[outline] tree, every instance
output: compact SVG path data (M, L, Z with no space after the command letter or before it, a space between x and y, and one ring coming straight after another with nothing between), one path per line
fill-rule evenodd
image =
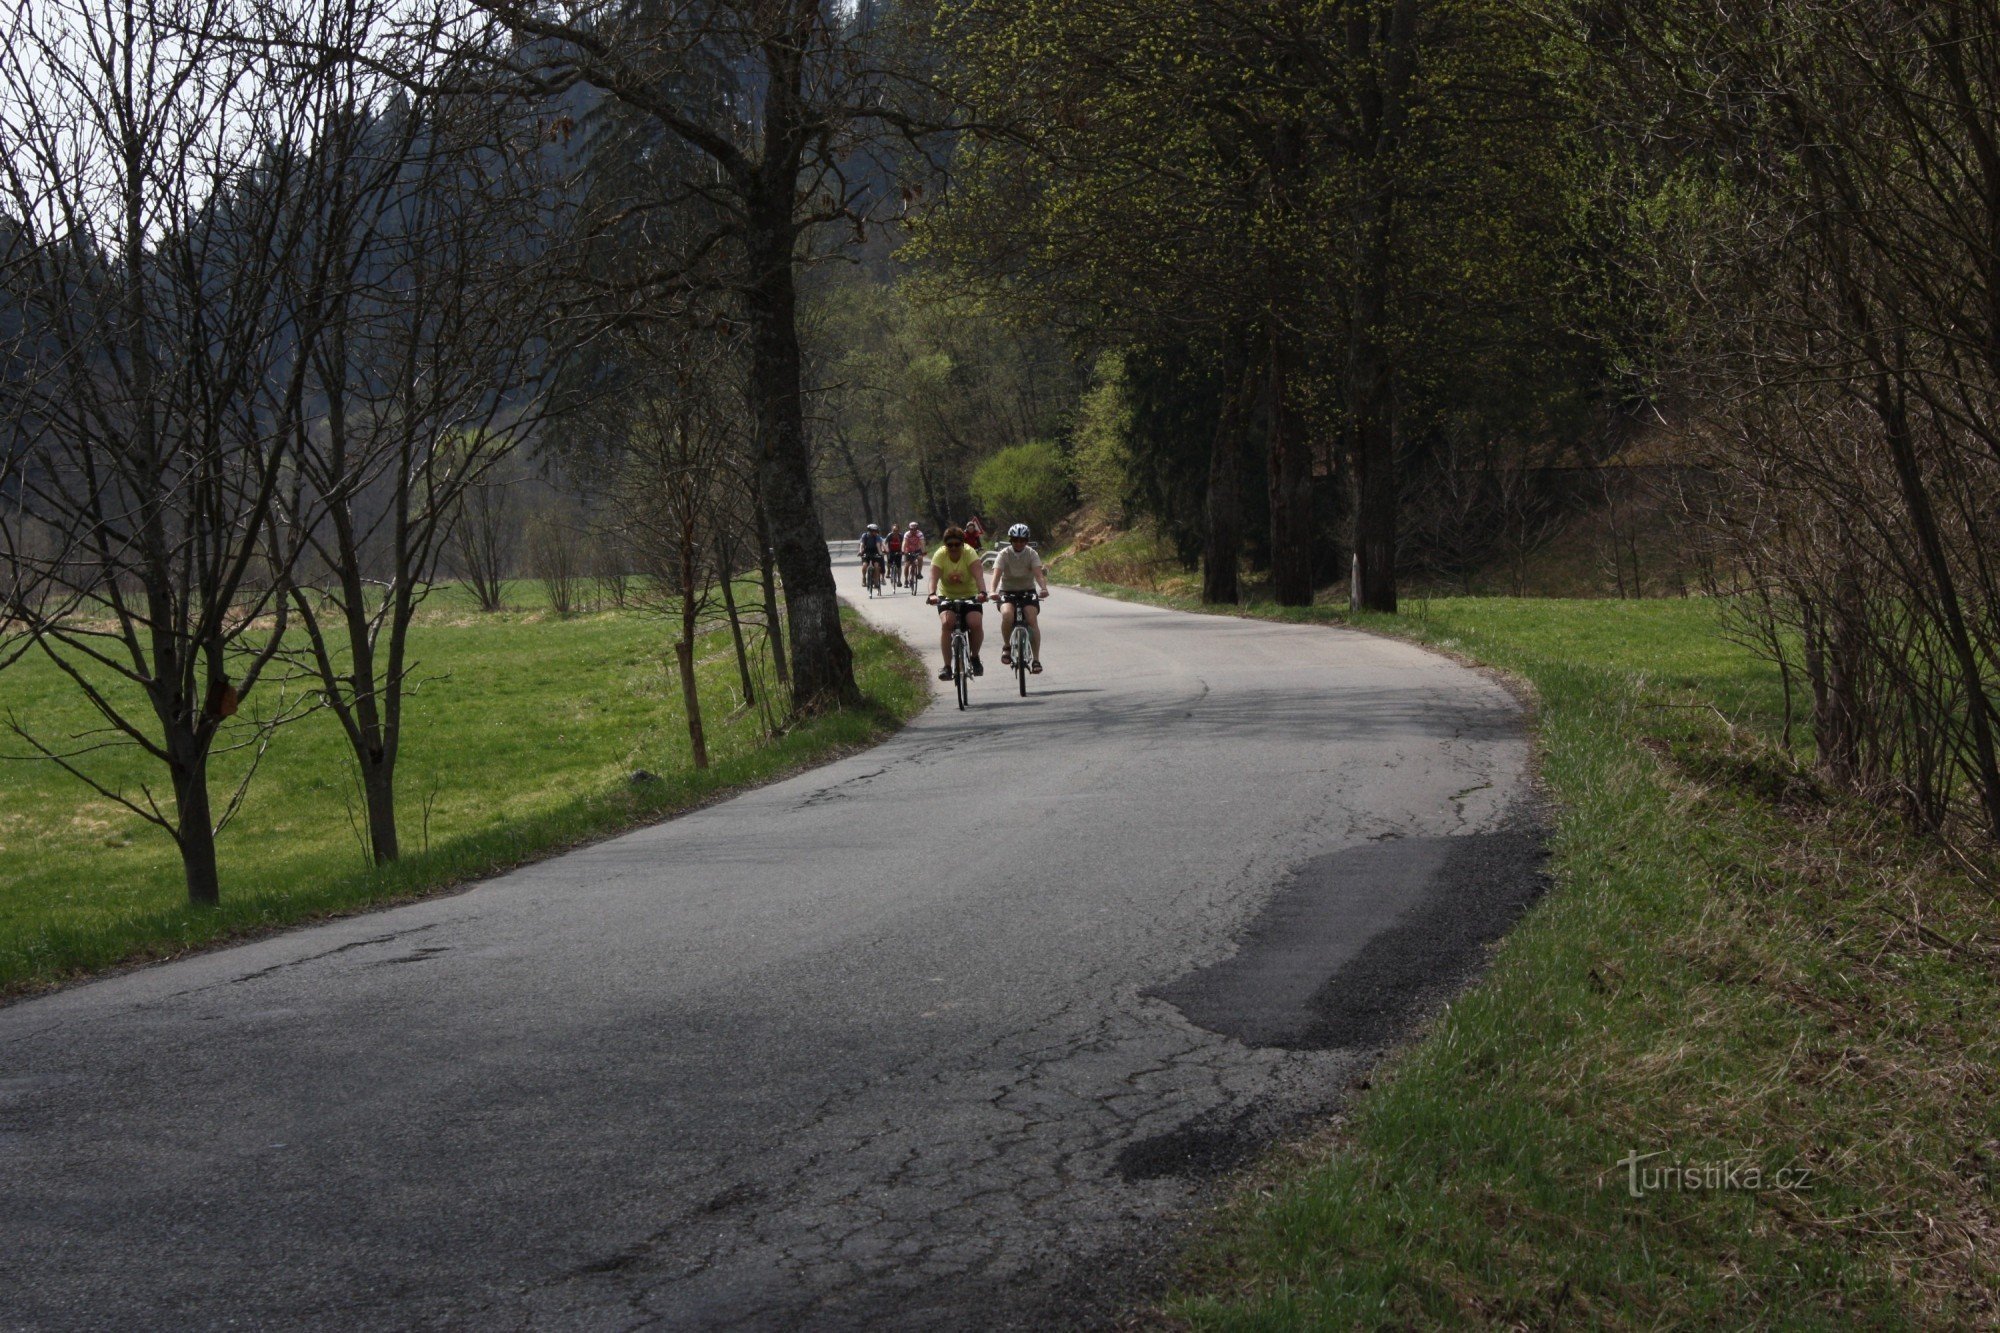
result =
M1988 4L1844 6L1813 0L1769 0L1726 22L1648 0L1595 6L1580 33L1606 56L1608 119L1624 131L1634 187L1624 204L1649 226L1635 258L1657 302L1656 390L1682 408L1721 473L1741 489L1710 507L1724 549L1781 632L1758 634L1784 656L1793 640L1813 693L1821 764L1834 779L1901 800L1914 822L1937 830L1965 818L2000 840L2000 706L1991 687L2000 647L2000 431L1990 406L2000 392L2000 267L1990 238L2000 233L2000 9Z
M559 352L548 331L550 253L562 233L549 216L566 199L545 149L544 123L520 104L477 93L438 93L444 74L422 68L432 46L391 37L390 20L404 10L353 6L338 39L370 50L372 65L333 64L345 112L314 145L316 167L328 180L329 204L309 251L293 265L287 299L323 330L307 360L316 415L299 434L284 508L321 577L293 587L294 610L307 643L302 656L348 738L365 796L370 850L379 864L399 856L395 792L412 622L448 552L485 612L499 609L519 526L507 460L549 411L548 372ZM309 278L316 268L334 276L316 287ZM565 540L553 554L572 556Z
M825 0L722 0L696 5L575 0L560 11L524 0L479 0L479 7L528 44L513 53L512 65L549 91L586 83L648 121L686 166L673 190L713 203L713 231L684 240L666 266L625 285L635 299L689 288L707 263L722 264L746 330L759 492L786 589L794 705L808 710L857 698L850 650L842 633L830 560L814 501L798 328L798 273L818 232L832 223L861 226L894 205L871 181L855 181L861 138L888 129L913 133L920 81L884 68L871 5L849 10Z
M1536 33L1509 7L1483 0L1420 6L1409 0L1298 0L1180 5L1157 0L1096 0L1029 8L982 0L947 7L973 113L1015 129L964 147L954 188L934 217L933 245L978 276L1059 302L1100 340L1181 356L1195 380L1221 387L1207 458L1204 596L1235 601L1246 428L1262 430L1269 559L1278 601L1310 602L1330 492L1348 494L1357 604L1393 609L1406 437L1436 406L1422 396L1443 370L1493 349L1464 335L1506 318L1516 341L1551 332L1553 302L1516 299L1533 278L1547 275L1560 232L1563 107L1541 73Z
M745 492L736 486L730 460L743 452L727 400L734 396L732 347L687 339L654 348L659 371L636 406L626 416L623 447L609 493L623 541L636 556L647 582L646 604L673 618L679 631L674 646L694 764L700 770L710 765L693 651L712 613L718 585L733 578L729 531ZM725 591L732 630L736 628L733 592ZM738 636L739 662L748 690L748 669Z
M472 592L480 611L493 614L503 608L506 579L515 565L520 525L514 494L522 479L501 468L496 457L505 450L486 451L482 436L471 440L446 440L441 467L456 483L447 515L451 566Z
M806 343L815 408L812 423L825 473L849 480L863 500L856 521L892 520L892 480L897 480L930 531L965 518L972 504L970 478L983 456L1061 432L1081 386L1074 360L1057 335L1033 322L1004 320L965 297L915 276L891 284L859 271L834 269L815 275Z
M1093 383L1080 402L1075 431L1072 467L1080 502L1119 523L1126 520L1129 494L1133 485L1133 458L1130 445L1133 423L1131 405L1123 356L1109 351L1099 356L1093 371Z
M279 653L296 535L279 520L289 443L306 427L309 350L321 330L281 294L295 277L316 292L337 280L323 264L297 272L329 198L311 149L339 109L326 72L224 38L308 23L310 15L229 3L78 1L18 10L0 70L0 165L17 229L6 298L24 333L3 381L10 435L0 453L21 461L17 493L0 514L10 572L0 618L15 624L94 707L104 727L84 737L49 739L17 716L9 724L36 752L165 831L178 846L192 903L219 901L215 835L241 800L244 784L217 810L210 796L210 762L219 745L258 747L290 710L282 699L255 721L237 716ZM134 745L161 764L172 788L170 805L146 784L133 796L91 776L88 755L106 745Z

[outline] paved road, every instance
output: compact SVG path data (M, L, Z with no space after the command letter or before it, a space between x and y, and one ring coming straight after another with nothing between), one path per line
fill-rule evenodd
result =
M1329 1105L1412 1005L1462 973L1535 884L1519 713L1509 696L1477 674L1403 645L1350 633L1183 615L1059 591L1049 610L1048 670L1026 700L993 668L963 715L946 701L881 748L674 821L504 876L472 891L156 967L0 1010L0 1323L24 1327L1033 1328L1101 1313L1128 1298L1226 1167L1283 1126ZM931 614L904 597L862 606L872 619L930 641Z

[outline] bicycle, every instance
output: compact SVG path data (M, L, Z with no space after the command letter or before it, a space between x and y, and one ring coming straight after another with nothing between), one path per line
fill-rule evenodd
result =
M999 595L1001 600L1014 607L1014 626L1009 639L1009 651L1013 669L1017 677L1020 695L1024 697L1028 694L1027 684L1031 669L1031 660L1034 656L1033 639L1025 612L1029 606L1039 606L1040 600L1038 593L1030 592L1005 592Z
M878 596L883 589L884 570L882 558L878 556L864 556L864 584L871 598Z
M957 617L951 640L951 666L959 709L964 710L969 707L969 681L972 675L969 631L966 622L966 616L978 607L983 597L977 600L937 598L931 599L936 606L953 611Z
M918 595L924 557L920 554L906 554L904 561L904 580L907 591L913 595Z

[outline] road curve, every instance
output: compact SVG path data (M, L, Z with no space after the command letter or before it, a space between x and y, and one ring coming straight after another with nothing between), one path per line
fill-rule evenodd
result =
M992 646L969 712L944 701L886 744L810 773L444 897L130 973L0 1010L0 1322L10 1327L988 1328L1086 1321L1127 1298L1225 1167L1279 1128L1327 1107L1413 1006L1462 975L1535 885L1521 713L1482 675L1403 644L1356 633L1187 615L1058 590L1048 609L1047 672L1019 699ZM932 614L900 595L860 607L937 654Z

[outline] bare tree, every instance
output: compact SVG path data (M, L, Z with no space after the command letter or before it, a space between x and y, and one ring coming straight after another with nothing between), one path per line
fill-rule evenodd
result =
M1728 19L1657 0L1605 5L1593 30L1644 116L1635 141L1676 145L1678 159L1712 163L1711 182L1677 176L1662 194L1659 287L1679 329L1672 385L1715 446L1717 469L1749 488L1758 503L1716 507L1731 552L1762 589L1758 599L1797 631L1799 660L1813 687L1821 763L1829 775L1867 790L1893 786L1917 822L1935 828L1963 819L2000 841L2000 590L2000 267L1992 239L2000 230L2000 7L1990 3L1843 5L1824 0L1765 0ZM1785 532L1785 570L1772 569L1743 539L1757 530Z
M18 495L0 511L8 570L4 615L84 695L103 725L83 736L51 737L16 715L8 723L34 751L164 830L179 847L191 902L213 905L220 896L214 836L241 802L248 775L217 811L208 784L216 747L260 746L288 709L276 703L255 720L238 717L281 645L293 536L278 520L288 447L306 418L308 352L320 330L280 295L294 275L313 291L333 280L323 266L293 273L321 217L328 183L311 151L337 101L324 73L221 38L305 20L302 14L222 0L65 0L17 7L0 65L0 169L16 227L5 292L24 333L5 380L8 456L19 461ZM167 770L170 802L145 783L131 794L93 776L90 755L109 745L136 746Z
M26 446L30 394L22 391L33 360L33 343L18 297L29 288L36 259L32 237L11 219L0 213L0 383L5 385L0 401L0 506L7 514L0 522L0 629L0 669L35 650L32 625L45 618L60 618L67 610L49 607L49 600L66 596L54 576L68 564L61 554L63 536L29 513L24 488L32 453ZM31 608L25 617L19 608Z
M584 575L584 553L580 547L583 532L561 505L549 505L533 516L527 528L527 553L530 572L542 585L553 613L562 619L574 615L579 608L578 596Z
M471 589L481 612L493 613L503 609L506 582L515 565L520 528L515 493L520 481L488 465L458 490L448 532L451 544L451 568Z
M622 610L627 607L630 594L631 574L631 554L616 531L601 524L594 527L590 537L589 554L590 576L616 609Z
M683 348L673 376L663 376L632 414L613 499L627 543L638 557L647 583L646 604L672 618L679 630L674 646L695 768L706 769L709 761L694 655L696 644L713 611L717 582L731 574L721 556L720 529L734 518L721 512L723 500L735 490L727 485L729 456L737 445L730 412L718 400L716 372L723 359L718 351Z
M309 360L317 414L300 433L286 509L323 577L293 590L306 661L349 740L367 802L369 847L378 864L399 855L395 793L412 622L449 547L484 611L499 609L517 535L512 492L502 466L544 413L551 344L539 312L562 191L543 149L546 123L520 105L479 92L439 92L450 71L428 68L438 44L408 39L409 6L385 0L350 0L315 11L327 27L310 46L365 49L371 61L332 63L345 114L319 142L318 155L335 192L310 260L335 276L315 289L297 267L290 298L325 330Z

